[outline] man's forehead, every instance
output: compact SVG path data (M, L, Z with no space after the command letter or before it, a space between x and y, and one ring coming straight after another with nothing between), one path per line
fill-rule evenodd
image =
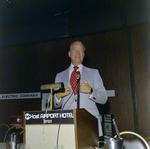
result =
M71 49L75 49L78 48L83 49L83 45L80 43L74 43L71 47Z

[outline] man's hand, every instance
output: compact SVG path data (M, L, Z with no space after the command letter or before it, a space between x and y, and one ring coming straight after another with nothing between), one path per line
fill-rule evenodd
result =
M56 94L56 96L58 100L62 97L69 95L71 93L71 89L66 85L65 84L64 89L60 89Z
M84 83L80 83L80 92L85 93L90 93L91 89L91 87L85 79L84 77L83 80Z

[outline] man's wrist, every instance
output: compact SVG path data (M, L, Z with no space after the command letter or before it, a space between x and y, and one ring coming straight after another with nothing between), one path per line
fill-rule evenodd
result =
M56 97L59 101L61 97L59 94L60 93L56 93Z
M93 92L93 88L91 86L91 89L89 93L91 95Z

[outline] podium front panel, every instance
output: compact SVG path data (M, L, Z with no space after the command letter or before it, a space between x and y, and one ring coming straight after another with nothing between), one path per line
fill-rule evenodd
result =
M54 148L56 145L58 130L59 125L55 124L57 125L26 125L26 144L30 146L31 148L32 149L54 149ZM75 149L75 138L74 129L74 125L69 125L65 124L64 126L64 124L60 126L59 143L59 145L63 145L65 149L70 149L68 148Z
M61 111L48 111L46 114L45 111L38 111L32 112L34 111L28 112L24 112L24 118L25 116L24 123L24 143L25 143L31 147L31 149L45 149L43 148L50 149L54 149L56 145L57 141L57 136L59 135L58 145L62 145L67 149L71 148L72 149L76 149L75 144L75 130L74 121L73 110L66 110L61 113ZM58 135L58 131L59 129L59 133ZM61 123L61 125L58 124ZM61 116L61 120L60 118Z
M63 145L64 149L94 149L97 145L98 139L99 141L98 132L98 122L96 118L87 111L84 109L74 109L72 110L66 110L48 111L46 114L45 111L38 111L24 112L23 118L24 122L23 124L24 124L23 142L31 147L31 149L54 149L57 143L57 137L59 137L58 141L58 145Z

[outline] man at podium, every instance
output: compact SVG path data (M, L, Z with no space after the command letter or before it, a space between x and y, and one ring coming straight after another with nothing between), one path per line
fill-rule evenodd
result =
M62 82L65 84L64 89L60 89L55 93L54 98L54 107L57 108L62 107L60 108L67 109L74 109L78 108L77 105L78 95L80 98L79 103L80 107L85 109L88 111L98 119L99 135L99 136L103 136L102 131L100 119L99 112L97 108L96 103L103 104L105 104L107 100L107 94L100 75L97 69L90 68L86 67L82 64L85 54L85 47L82 42L79 41L75 41L70 44L70 49L68 53L69 58L70 56L71 62L69 68L57 74L55 79L55 83ZM80 93L77 93L77 72L78 72L80 80L80 83L78 91Z

